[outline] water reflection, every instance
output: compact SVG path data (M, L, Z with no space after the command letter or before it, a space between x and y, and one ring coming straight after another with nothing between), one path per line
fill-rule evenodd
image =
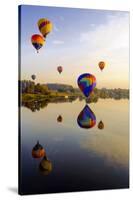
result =
M51 173L52 169L52 162L49 160L48 160L47 156L44 156L43 160L41 161L39 167L39 171L40 171L42 175L49 175Z
M38 140L37 143L33 148L32 151L32 157L35 158L41 158L47 155L46 154L46 153L43 147L42 146L39 142Z
M40 171L42 175L47 175L51 173L52 169L52 163L47 157L45 149L43 147L39 142L38 140L36 144L33 148L32 151L32 157L36 159L36 158L38 159L43 158L39 164L39 171Z
M59 97L55 99L47 99L43 100L39 101L41 100L29 101L24 101L22 102L22 106L23 106L29 109L33 112L40 111L40 109L42 109L48 105L48 103L62 103L69 102L71 103L77 99L79 97L72 96L68 98L60 97Z
M63 119L61 115L60 114L57 118L57 122L59 122L59 123L63 121Z
M85 105L85 106L78 116L77 121L78 125L82 128L88 129L94 127L96 123L96 117L95 115L88 105Z
M44 193L70 191L77 191L103 189L123 188L128 187L128 177L129 143L129 138L128 134L129 130L129 118L128 114L129 108L129 100L124 100L116 101L112 99L106 100L101 99L96 103L89 104L87 110L91 109L91 113L95 116L96 124L91 129L86 129L77 124L80 118L79 116L85 106L84 101L80 101L78 100L73 103L49 103L46 109L45 108L35 113L29 112L28 108L22 107L22 119L21 123L22 131L21 137L24 145L21 146L22 150L22 163L21 167L22 175L22 189L24 193ZM38 159L33 158L30 154L36 142L37 137L39 139L39 143L45 150L45 155ZM104 128L100 130L97 126L101 120L104 124ZM57 119L60 114L63 118L62 123L58 124ZM90 131L90 134L86 134L86 132Z
M98 124L98 129L102 130L103 128L104 130L104 125L103 121L100 121Z
M41 111L39 110L47 106L48 105L48 101L44 100L46 101L33 101L29 102L31 101L25 102L24 103L23 101L22 106L26 107L32 111L32 112Z

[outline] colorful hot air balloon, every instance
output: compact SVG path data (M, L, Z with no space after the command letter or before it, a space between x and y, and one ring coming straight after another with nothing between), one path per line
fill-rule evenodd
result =
M87 73L80 75L77 81L78 85L80 89L86 97L90 97L89 96L95 87L96 85L96 79L94 75Z
M63 119L61 115L60 114L57 118L57 122L62 122Z
M63 67L62 66L58 66L57 69L57 71L61 74L63 70Z
M94 127L96 123L96 119L95 115L88 105L86 105L83 110L82 110L78 116L77 121L78 125L82 128L88 129Z
M98 67L102 70L101 71L103 70L105 66L105 62L104 61L100 61L98 65L100 66Z
M35 158L41 158L45 156L46 154L45 150L44 149L39 143L39 140L36 145L33 147L32 152L32 157Z
M32 74L34 75L31 75L31 77L34 81L36 79L36 75Z
M104 124L101 120L98 124L98 129L104 129Z
M52 169L52 164L50 160L48 160L46 156L45 156L41 162L40 163L39 168L40 172L44 175L49 175L47 174L51 173Z
M43 19L39 19L38 23L38 27L44 38L46 38L47 34L49 34L52 30L53 25L51 24L53 23L49 22L51 21L45 18L41 18Z
M32 34L31 40L32 44L37 51L38 54L38 51L43 45L45 41L41 35L35 34L33 36Z

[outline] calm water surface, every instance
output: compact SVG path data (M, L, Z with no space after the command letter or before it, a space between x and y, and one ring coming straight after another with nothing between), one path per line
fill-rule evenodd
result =
M39 111L33 112L29 109L25 107L21 107L21 171L20 177L21 187L21 193L25 194L38 193L50 193L57 192L78 191L91 190L108 189L127 188L129 185L129 173L128 169L129 165L128 151L129 145L129 125L128 100L117 100L108 99L104 100L100 100L96 103L89 104L89 106L95 115L96 117L96 125L88 130L80 127L77 122L77 117L85 105L85 102L77 100L71 103L67 102L63 103L50 103L45 107ZM36 159L32 157L32 150L39 139L39 142L44 148L46 152L48 160L51 162L52 168L49 173L43 173L39 167L42 158ZM98 124L101 119L105 127L102 130L98 129ZM58 122L57 118L60 114L62 117L62 122Z

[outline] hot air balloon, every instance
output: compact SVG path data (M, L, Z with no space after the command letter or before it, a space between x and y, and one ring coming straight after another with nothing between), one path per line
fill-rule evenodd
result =
M98 129L104 129L104 124L101 120L98 124Z
M63 70L63 67L62 66L58 66L57 69L57 71L61 74Z
M86 105L83 110L82 110L78 116L77 121L78 125L82 128L88 129L94 127L96 123L96 117L95 115L88 105Z
M53 25L51 24L53 23L49 22L51 21L45 18L41 18L43 19L39 19L38 23L38 27L44 38L46 38L47 34L49 34L52 30Z
M44 149L39 143L39 140L36 145L33 147L32 152L32 157L35 158L41 158L45 156L46 154L45 150Z
M35 34L33 36L32 34L31 40L32 44L37 51L38 54L38 50L43 46L45 41L41 35Z
M96 79L94 75L87 73L80 75L77 81L78 85L80 89L86 97L89 97L96 85Z
M34 75L31 75L31 77L34 81L36 79L36 75L32 74Z
M101 71L103 70L105 66L105 62L104 61L100 61L98 65L100 66L98 67L102 70Z
M49 161L45 155L43 159L40 163L39 168L40 172L44 175L49 175L47 174L51 173L52 169L52 164L50 160Z
M57 122L62 122L63 119L61 115L60 114L57 118Z

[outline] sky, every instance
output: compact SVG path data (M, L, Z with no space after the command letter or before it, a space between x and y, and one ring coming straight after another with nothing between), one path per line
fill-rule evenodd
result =
M36 82L45 83L62 83L71 85L77 88L77 80L80 75L84 73L91 73L96 77L97 83L97 88L129 88L129 12L125 11L119 11L99 10L87 9L65 8L23 5L21 8L21 21L19 25L20 30L21 67L21 79L30 80L32 74L37 75ZM47 36L45 45L40 50L38 55L31 43L31 36L34 34L41 34L38 28L37 23L40 18L47 18L53 23L53 31ZM101 72L98 66L99 61L105 61L106 65L104 70ZM63 71L60 75L57 71L57 66L61 66L63 66Z

